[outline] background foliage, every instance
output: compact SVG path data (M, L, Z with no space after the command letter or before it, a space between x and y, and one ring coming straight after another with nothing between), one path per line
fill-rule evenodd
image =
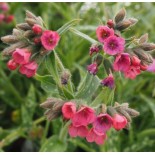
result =
M19 74L15 71L11 73L6 67L7 60L1 57L0 64L0 150L3 151L155 151L155 97L155 74L151 73L144 73L139 76L133 81L118 77L117 80L117 86L115 100L121 103L125 102L129 102L130 106L141 112L141 115L133 120L131 128L129 131L125 130L117 132L112 130L109 134L107 140L104 145L100 146L88 143L86 141L79 138L73 139L69 138L66 144L65 142L58 140L57 136L60 131L62 123L61 119L57 119L52 122L47 122L43 117L43 110L38 106L41 102L45 101L47 97L54 93L54 90L46 92L40 87L40 82L39 82L32 78L28 79ZM0 36L10 34L16 23L23 22L25 17L25 10L29 10L43 18L48 28L55 31L67 22L78 18L83 19L74 27L77 29L96 39L95 31L97 26L101 23L105 23L107 18L112 18L120 8L125 7L127 11L127 16L138 18L139 22L127 33L122 34L127 38L134 34L137 37L147 32L149 33L149 42L155 42L155 33L154 29L155 25L155 10L154 12L155 3L10 3L10 13L15 14L15 20L13 24L7 25L0 25ZM89 52L90 43L69 32L64 33L56 50L58 54L63 62L65 67L71 70L73 83L77 86L84 75L86 71L86 67L90 62ZM44 75L46 71L45 72L42 66L40 70L41 75ZM0 42L0 50L7 46ZM103 73L99 73L101 77L104 77Z

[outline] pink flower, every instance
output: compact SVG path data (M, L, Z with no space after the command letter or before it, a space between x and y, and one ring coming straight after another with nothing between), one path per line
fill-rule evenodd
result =
M113 118L113 126L116 130L120 130L124 128L125 128L125 127L127 124L127 120L124 116L117 114L115 114Z
M154 59L152 64L149 65L147 69L147 71L151 72L155 72L155 59Z
M132 65L137 66L139 66L141 61L138 57L134 56L133 57L132 55L131 60Z
M128 70L129 71L127 71L124 73L126 78L135 79L137 75L139 75L141 73L140 68L140 66L137 66L131 65Z
M97 63L94 63L89 65L88 64L87 69L90 74L96 75L97 71L98 71L98 67Z
M110 75L101 81L101 85L108 87L111 89L115 88L114 87L115 82L114 84L114 78L112 74L108 74Z
M18 66L18 64L12 59L8 61L7 66L10 70L15 70Z
M99 135L95 132L93 128L89 131L89 132L86 137L87 141L91 143L94 142L99 145L103 144L105 139L106 139L106 134L104 133L103 135Z
M94 132L99 135L104 135L106 131L110 129L113 123L113 120L111 116L107 114L101 114L97 116L95 121L93 122Z
M31 55L31 51L30 53L27 49L21 49L17 48L13 53L12 56L15 62L19 64L24 64L28 63Z
M145 71L148 69L148 65L144 65L140 64L140 70Z
M53 31L48 30L44 31L41 37L41 42L44 48L49 51L54 49L57 45L59 41L60 37L58 33L54 31Z
M25 75L29 78L35 75L36 72L38 67L37 63L34 61L28 63L27 64L21 65L21 68L20 66L19 71L20 73Z
M123 52L124 50L125 42L124 38L119 37L115 36L111 36L107 38L104 43L104 49L105 53L109 54L110 55L115 55Z
M89 53L91 57L93 53L98 53L102 48L101 49L99 45L92 45L90 48Z
M62 110L62 111L64 118L69 119L71 119L74 115L76 112L76 107L75 103L71 102L67 102L63 105Z
M129 68L131 63L129 54L127 53L123 53L121 54L115 57L117 58L115 59L113 67L115 71L119 71L126 72Z
M107 26L99 26L96 31L97 36L98 40L102 43L104 43L105 40L109 37L113 35L114 35L114 30L110 28Z
M6 23L10 23L14 20L14 16L13 15L10 15L6 16L4 20Z
M0 2L0 10L4 11L8 11L9 9L9 7L7 3L5 2Z
M82 137L86 137L88 133L88 130L86 126L82 126L76 127L72 125L70 125L69 130L69 135L72 137L78 137L76 136Z
M92 108L84 106L80 108L80 110L75 113L72 119L72 122L73 126L79 127L80 126L86 126L94 121L95 117L95 112Z
M37 35L41 34L42 32L42 27L40 25L36 24L34 24L34 26L32 28L33 32Z

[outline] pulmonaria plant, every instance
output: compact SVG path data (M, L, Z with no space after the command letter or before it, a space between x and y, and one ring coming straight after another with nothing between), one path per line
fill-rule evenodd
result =
M49 93L49 88L52 94L53 88L57 89L53 96L48 98L40 106L46 110L44 114L49 121L61 117L63 121L64 127L61 128L60 137L59 135L61 141L65 140L66 135L66 131L69 133L70 137L79 137L84 138L90 143L94 142L99 145L103 144L107 138L107 134L112 128L118 131L124 129L129 129L133 118L139 115L139 112L129 107L129 103L124 103L120 104L114 101L116 84L115 83L115 76L116 72L122 72L126 78L135 79L141 72L146 71L155 72L155 61L152 56L150 51L155 50L155 44L151 43L147 43L148 38L147 34L143 35L138 39L132 36L132 37L126 40L121 33L129 30L126 29L136 24L137 20L133 18L126 19L126 9L122 9L115 16L114 20L110 19L108 20L106 25L100 25L96 30L98 41L93 39L72 27L78 20L74 20L67 23L58 30L56 31L47 30L41 17L37 17L29 11L26 11L26 16L25 23L17 24L13 31L12 35L9 35L1 38L3 42L9 44L9 46L3 50L3 55L8 56L10 60L8 61L7 65L10 70L14 70L18 69L20 73L30 77L35 76L35 79L41 81L42 88ZM68 31L68 30L77 35L91 42L92 44L90 48L89 54L92 58L92 64L87 66L87 71L84 77L82 77L79 85L75 90L75 87L71 80L71 72L63 66L63 64L57 54L54 50L58 43L59 42L61 33ZM47 66L50 75L41 76L36 73L39 65L46 55L47 61L46 68ZM105 72L106 76L102 80L97 76L98 71ZM100 65L103 65L104 69L100 70ZM107 89L103 89L102 87L108 87Z
M14 16L9 14L9 7L8 3L4 2L0 2L0 25L4 23L8 24L12 22L14 18Z
M38 68L38 66L40 63L45 57L48 54L56 47L60 39L60 38L59 34L55 31L47 30L44 26L44 25L43 21L41 17L36 17L35 15L28 11L26 11L26 14L25 23L21 23L16 25L16 28L13 29L13 34L2 37L1 40L5 43L9 44L10 46L3 50L3 54L4 56L8 56L10 59L7 65L10 70L13 70L18 69L21 74L26 75L29 79L29 77L33 77L36 73Z

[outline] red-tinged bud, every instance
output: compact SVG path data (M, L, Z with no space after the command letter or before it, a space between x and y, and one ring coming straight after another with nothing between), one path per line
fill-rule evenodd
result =
M97 53L102 49L102 45L92 45L90 48L89 53L91 57L93 53Z
M148 66L149 65L144 65L140 64L140 70L144 71L147 70Z
M88 64L87 69L90 74L96 75L97 71L98 71L98 67L97 63L94 63L89 65Z
M137 57L136 56L132 56L131 59L131 61L132 65L136 66L140 65L141 60Z
M110 28L114 28L114 21L111 19L110 18L107 22L108 27Z
M6 23L10 23L14 20L14 16L12 15L8 15L10 16L6 16L4 20Z
M40 25L34 24L34 26L32 28L33 32L37 35L41 34L42 33L42 29Z
M18 64L12 59L8 61L7 66L10 70L15 70L18 66Z
M41 41L40 37L35 37L33 40L36 45L40 44L41 42Z

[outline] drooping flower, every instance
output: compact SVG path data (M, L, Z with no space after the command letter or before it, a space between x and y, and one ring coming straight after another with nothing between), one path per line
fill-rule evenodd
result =
M41 42L44 48L49 51L54 49L57 45L60 39L60 37L58 33L54 31L53 31L48 30L44 31L41 37Z
M27 49L21 49L17 48L13 53L12 56L15 62L19 64L24 64L28 63L31 55L31 51L30 53Z
M27 64L21 65L21 68L20 66L19 71L20 73L25 75L29 78L35 75L36 72L38 67L37 63L34 61L28 63Z
M91 108L86 106L84 106L80 108L80 110L75 113L72 119L72 122L73 126L77 126L75 127L82 126L86 126L94 121L95 117L95 113L94 109Z
M94 132L99 135L104 135L106 131L110 129L112 127L113 121L112 117L110 115L106 114L101 114L99 115L98 115L93 123Z
M126 78L135 79L137 75L139 75L141 73L140 68L140 66L137 66L131 65L128 70L129 71L124 72Z
M42 33L42 29L40 25L36 24L34 24L34 26L32 28L33 32L38 35Z
M112 74L108 74L110 75L101 81L101 85L103 86L110 87L108 88L113 89L115 84L114 82L114 78Z
M132 55L131 60L132 65L137 66L139 66L141 61L137 56L133 56Z
M18 64L12 59L8 61L7 66L10 70L15 70L18 66Z
M69 119L71 119L74 115L76 112L76 107L75 103L71 102L67 102L63 105L62 110L62 111L64 118Z
M76 127L71 124L69 128L69 135L72 137L78 137L76 136L82 137L86 137L88 133L88 128L86 126L82 126Z
M103 48L105 52L106 53L110 55L115 55L123 52L124 50L125 42L124 38L115 36L114 35L109 37L105 40L104 44L104 48Z
M130 59L130 55L127 53L122 53L123 54L119 54L117 57L116 55L116 59L115 59L113 67L115 71L119 71L126 72L129 68L131 63Z
M125 127L127 124L127 120L124 116L117 114L115 114L113 118L113 126L116 130L120 130L124 128L125 128Z
M151 72L155 72L155 59L154 59L152 64L149 65L147 69L147 71Z
M93 63L87 66L88 73L89 72L91 74L96 75L97 71L98 71L98 67L97 63Z
M89 54L91 57L93 53L98 53L102 48L102 46L100 45L93 45L90 47Z
M114 30L110 28L107 26L99 26L96 31L97 36L98 40L102 43L104 43L105 40L109 37L113 35L114 35Z
M103 144L105 139L106 139L106 134L104 133L103 135L99 135L95 132L93 128L91 129L90 130L86 137L87 141L91 143L94 142L99 145Z

